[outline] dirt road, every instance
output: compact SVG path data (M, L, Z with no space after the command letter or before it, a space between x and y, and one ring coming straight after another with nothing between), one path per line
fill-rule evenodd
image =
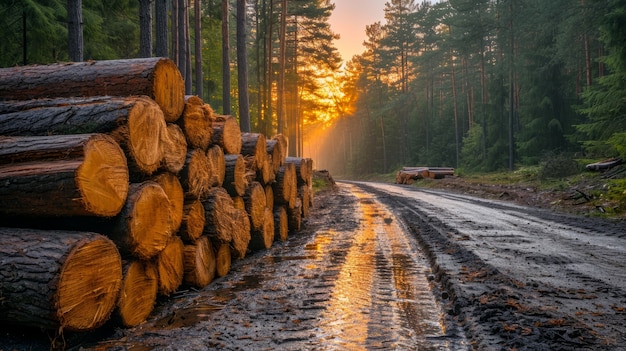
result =
M173 298L161 301L147 322L132 329L105 328L96 334L67 336L68 349L100 350L471 350L626 350L626 224L556 214L552 212L447 193L419 190L415 187L370 183L341 183L335 191L320 194L315 198L313 210L302 231L283 243L277 243L269 250L253 254L234 264L231 273L199 291L182 291ZM0 350L38 349L39 344L27 343L13 335L0 338Z

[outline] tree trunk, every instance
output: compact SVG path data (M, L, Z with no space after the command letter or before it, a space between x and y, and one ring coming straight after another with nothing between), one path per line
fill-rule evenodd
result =
M180 72L183 77L184 83L183 89L185 95L191 95L191 92L187 91L186 87L187 83L186 70L187 59L186 55L187 55L186 49L187 45L186 29L185 26L187 22L186 20L187 12L188 0L172 0L177 3L178 8L177 15L177 41L178 47L177 54L178 52L177 62Z
M201 237L203 233L206 224L205 209L201 201L197 200L188 200L183 207L183 214L181 227L178 233L185 243L191 244Z
M223 148L225 154L237 154L241 153L242 143L241 129L235 118L231 116L224 116L216 115L212 125L213 130L212 137L212 144L216 144Z
M287 211L285 206L277 206L274 210L274 225L275 229L274 236L274 240L287 241L288 237L289 229L289 225Z
M115 312L115 319L122 325L126 327L134 327L145 321L154 308L158 291L158 273L156 264L152 261L132 260L124 264L124 269L122 285Z
M194 21L194 32L195 38L194 42L195 46L195 53L194 57L195 61L195 77L196 95L203 99L203 80L202 57L202 49L201 14L201 0L194 0L194 12L195 16Z
M179 236L174 235L163 250L157 255L156 262L158 274L158 291L160 295L169 296L176 291L182 283L184 274L183 254L184 250L184 246L183 242Z
M246 211L250 217L251 229L254 231L261 231L263 227L265 220L266 196L264 189L259 182L254 181L248 185L243 196Z
M184 278L183 280L185 284L194 287L202 288L207 285L214 279L216 271L216 265L215 254L211 243L208 237L202 236L193 244L184 246Z
M206 154L207 156L211 171L211 176L210 185L213 187L222 187L225 177L226 168L225 161L224 153L222 149L219 145L213 145L208 149Z
M139 0L139 23L140 29L139 42L139 57L145 58L152 57L152 0Z
M229 273L231 265L231 252L230 245L226 243L215 243L216 249L216 273L218 277L224 277Z
M161 141L163 157L162 158L162 165L165 170L173 174L177 174L181 171L185 164L187 155L188 147L185 134L178 125L169 123L166 128L166 132L162 136Z
M233 216L234 223L238 224L233 228L232 237L231 252L235 258L243 259L247 253L249 245L251 240L251 236L250 221L247 212L244 210L235 209Z
M239 154L227 154L225 157L225 176L223 185L226 191L232 196L243 196L247 185L245 159Z
M78 62L83 61L83 29L82 6L82 0L67 0L68 31L68 37L69 57L71 61Z
M280 45L278 74L277 91L277 133L281 134L285 132L285 122L286 118L285 113L286 108L285 103L285 83L286 61L286 45L287 41L286 36L287 18L287 0L281 0L281 13L280 22L279 41Z
M167 2L170 0L155 0L155 17L156 39L156 57L168 57L168 29L167 6Z
M120 255L114 243L102 235L84 232L49 231L28 229L0 228L0 238L2 242L0 246L0 284L2 288L2 302L0 306L0 320L7 323L25 325L53 330L86 331L98 328L108 320L115 306L122 278L122 267Z
M171 225L172 221L169 200L163 189L156 183L152 181L147 181L142 183L132 183L130 187L129 196L123 209L116 218L112 230L107 234L118 246L121 252L143 260L148 260L156 256L166 245L172 235Z
M186 163L180 174L181 183L185 192L186 198L193 199L204 199L210 189L211 171L206 153L200 149L193 149L188 151Z
M248 79L247 47L246 30L246 21L247 17L246 12L246 0L237 0L237 31L236 39L237 45L238 90L239 111L240 127L243 132L251 132L250 119L249 94Z
M222 81L223 89L222 96L223 100L222 107L222 113L225 115L231 115L231 103L230 99L231 83L230 64L230 60L229 17L229 0L222 0L221 6L222 12Z
M0 213L9 216L15 215L30 216L89 216L112 217L119 213L126 200L129 180L126 158L121 149L110 137L102 134L88 134L84 135L36 137L0 137L0 181L3 185L0 189Z
M163 151L161 147L161 139L165 132L166 125L160 108L152 99L141 97L116 98L108 97L95 97L91 98L67 98L32 100L0 103L0 135L39 135L62 134L95 133L110 133L126 153L131 171L151 174L161 165L163 157Z
M166 120L170 122L177 120L181 115L184 105L184 82L174 63L168 59L162 58L144 58L142 59L130 59L95 61L44 65L38 65L4 68L0 69L0 96L5 100L21 100L60 97L93 96L120 96L145 95L155 100L163 111Z
M185 107L183 111L182 117L179 122L186 136L188 145L191 147L201 149L206 151L211 141L213 132L212 123L212 109L203 107L208 105L204 104L203 100L197 96L194 95L186 97Z
M214 241L217 241L227 243L231 242L233 238L233 227L237 225L234 221L234 214L235 210L233 200L223 188L212 188L207 199L202 202L205 210L205 216L206 222L203 233Z
M178 177L171 173L162 173L153 178L152 180L161 186L168 198L170 205L171 230L174 233L178 231L182 223L184 200L184 191L182 186Z

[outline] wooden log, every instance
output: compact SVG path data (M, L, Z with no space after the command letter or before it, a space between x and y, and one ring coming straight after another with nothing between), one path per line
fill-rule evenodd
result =
M211 174L211 170L208 159L205 152L200 149L192 149L188 151L185 165L180 174L181 183L185 192L185 196L190 199L204 199L206 196L210 188Z
M206 222L203 233L214 241L225 242L227 243L232 241L234 222L233 213L235 210L233 200L225 190L221 188L212 188L207 197L203 202L205 213Z
M225 175L226 169L224 153L222 149L219 145L213 145L207 150L207 154L208 162L210 167L211 173L210 185L213 187L222 187L224 182Z
M211 242L208 237L202 236L193 244L185 245L184 250L184 276L183 280L184 284L194 287L202 288L206 286L214 279L216 272L216 263L215 254Z
M216 273L218 277L224 277L229 273L231 265L231 249L229 243L216 243Z
M179 234L185 243L191 244L201 237L206 223L205 212L204 206L200 200L194 199L196 200L187 200L183 207L183 212L182 223L179 232Z
M259 231L263 229L263 225L265 221L266 195L264 189L260 183L255 181L249 184L249 185L246 189L243 199L245 204L245 209L250 218L251 230L255 231Z
M0 320L9 323L63 331L86 331L98 328L108 320L115 306L122 279L122 267L120 255L114 243L102 235L86 232L50 231L28 229L0 228L0 287Z
M20 102L0 102L0 111L8 111L0 115L0 135L15 136L37 136L67 134L108 133L117 141L124 150L128 158L128 162L139 171L150 174L156 170L161 163L163 156L161 141L166 125L162 111L154 101L144 96L135 96L131 97L98 97L83 99L74 98L70 99L48 99Z
M182 223L184 199L184 191L179 179L174 175L170 173L161 173L153 178L152 180L161 186L168 198L170 206L171 230L173 234L178 231Z
M0 97L4 100L22 100L55 97L90 96L118 96L145 95L155 100L162 110L167 121L172 122L177 120L183 111L184 103L184 83L178 68L173 61L166 58L143 58L139 59L127 59L23 66L0 69Z
M121 252L139 259L148 260L156 256L166 245L172 235L171 207L167 196L163 189L156 183L152 181L148 181L141 183L131 183L127 200L119 215L115 217L112 230L106 233L118 246Z
M231 116L216 115L212 125L213 129L212 138L212 144L216 144L223 148L225 154L240 154L242 145L241 130L235 118Z
M273 212L274 220L274 229L275 227L274 236L274 240L287 241L289 232L289 221L287 211L284 205L275 207Z
M185 97L185 107L181 118L179 122L187 139L187 142L190 147L200 149L206 151L211 141L213 132L211 116L208 111L204 108L205 105L202 99L197 96L193 95Z
M311 199L310 198L311 189L308 185L304 184L299 186L298 187L298 197L301 201L302 216L303 218L307 218L309 216L310 212Z
M224 156L225 162L225 176L223 184L224 189L232 196L243 196L247 185L246 170L245 161L242 155L238 154L227 154Z
M284 151L282 148L282 144L278 140L272 139L270 140L266 140L266 146L267 156L271 161L271 166L274 174L278 173L279 169L283 164L284 160Z
M145 321L152 311L155 303L158 291L158 273L156 264L151 261L135 260L127 261L124 267L123 279L114 318L118 323L125 327L134 327Z
M281 151L282 149L281 156L281 166L285 161L286 157L288 157L289 149L289 145L288 138L283 134L278 134L274 136L273 135L272 139L277 140L281 145Z
M272 162L270 156L268 155L265 160L263 167L257 170L256 178L263 186L271 184L275 181L275 174Z
M260 228L258 229L252 229L251 236L251 240L249 246L251 251L255 251L272 248L271 247L274 241L275 233L274 218L273 211L268 208L264 208L263 215L264 218Z
M231 196L231 197L233 201L233 206L237 209L246 210L246 207L245 202L243 197L239 196Z
M288 205L293 202L296 196L297 189L296 172L294 163L286 163L280 167L279 171L276 175L276 181L273 185L272 184L275 198L275 203L280 204L286 204Z
M309 168L309 163L306 158L291 157L287 157L285 160L286 163L292 163L295 165L297 185L310 184L310 180L312 176L312 169Z
M287 210L289 227L290 232L297 232L301 230L302 218L302 201L297 197L294 205L286 207Z
M23 161L40 159L40 162L23 162L0 165L0 181L3 185L0 189L0 213L4 215L47 216L91 216L112 217L119 213L126 200L128 192L129 175L125 156L119 145L108 136L100 134L87 134L89 135L0 138L0 152L4 161ZM71 158L63 158L64 149Z
M273 209L274 207L274 194L273 189L271 185L266 185L264 189L265 193L266 201L266 207L270 209Z
M267 157L266 144L266 139L264 135L259 133L242 133L242 144L241 153L244 157L249 156L253 157L256 169L261 169L264 167L265 161Z
M176 291L182 284L184 273L183 256L184 246L183 242L179 236L174 235L162 251L156 256L156 265L158 273L158 293L165 296L169 296Z
M163 151L162 160L163 168L167 171L174 174L178 174L182 169L184 167L187 155L188 147L185 135L179 126L175 124L168 124L165 132L162 138L161 143Z
M233 222L236 224L233 229L232 234L231 250L232 256L236 258L243 259L247 253L251 237L250 221L247 212L244 210L235 209L233 213Z

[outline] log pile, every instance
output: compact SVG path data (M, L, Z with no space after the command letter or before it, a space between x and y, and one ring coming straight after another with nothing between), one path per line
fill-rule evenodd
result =
M242 133L235 118L217 114L198 96L184 96L184 83L176 66L165 57L61 64L0 69L0 295L0 323L20 324L53 330L84 331L97 329L110 319L125 327L137 326L148 317L158 296L169 296L184 287L203 288L214 279L228 274L232 260L244 258L250 252L269 248L275 240L287 240L289 234L297 232L312 203L312 160L285 156L288 140L280 134L271 138L255 133Z
M396 184L412 184L415 180L424 179L441 179L445 177L454 175L454 168L446 167L403 167L396 175Z

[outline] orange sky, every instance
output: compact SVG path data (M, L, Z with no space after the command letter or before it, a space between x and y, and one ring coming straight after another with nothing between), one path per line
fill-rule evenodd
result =
M378 21L384 22L384 13L385 3L389 0L334 0L335 8L329 22L333 31L341 36L340 40L336 41L336 45L344 61L349 61L354 55L362 53L365 49L362 44L366 40L365 29L366 26Z

